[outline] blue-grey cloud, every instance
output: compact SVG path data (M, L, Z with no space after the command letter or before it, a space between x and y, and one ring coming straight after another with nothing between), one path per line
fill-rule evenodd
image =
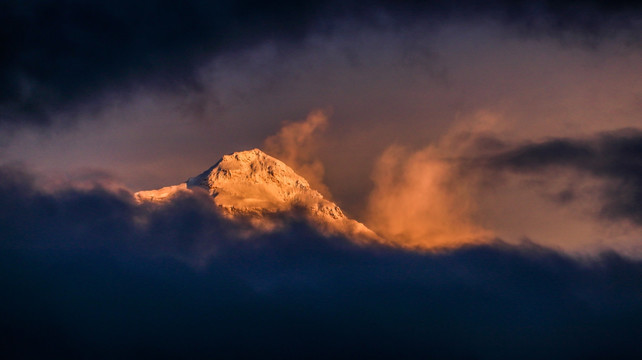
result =
M608 219L627 219L642 225L642 145L642 132L638 129L624 129L599 134L590 138L555 138L540 142L510 146L483 160L484 165L490 168L517 173L534 174L550 173L554 170L564 169L578 171L591 177L603 180L600 197L602 206L598 214ZM558 199L562 202L572 201L577 189L571 188L560 193Z
M280 232L239 239L235 234L241 224L229 225L204 194L187 195L161 207L137 206L129 193L97 188L41 191L33 174L4 166L0 172L0 285L4 291L0 301L0 351L8 358L60 357L125 358L168 357L210 358L214 357L343 358L543 358L640 358L639 329L642 323L642 262L607 253L590 260L580 260L534 245L511 246L500 242L441 253L416 253L392 248L355 246L345 239L322 237L303 222L294 220Z

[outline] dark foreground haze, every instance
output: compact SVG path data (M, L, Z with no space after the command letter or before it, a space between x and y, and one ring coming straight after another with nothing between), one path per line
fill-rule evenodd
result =
M322 237L303 221L291 220L281 231L267 235L241 236L243 226L224 219L206 194L185 195L161 206L137 206L129 192L114 193L101 187L45 193L33 187L30 176L16 169L3 168L0 189L2 241L0 286L4 289L0 304L3 314L0 323L2 352L12 358L150 358L274 357L283 358L400 358L637 358L642 354L638 344L642 319L642 263L609 252L588 260L579 260L533 244L509 245L499 242L438 253L421 253L381 246L357 246L347 239Z

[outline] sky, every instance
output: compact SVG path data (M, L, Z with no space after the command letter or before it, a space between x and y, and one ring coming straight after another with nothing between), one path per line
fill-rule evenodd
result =
M516 358L640 358L642 313L642 8L638 2L593 0L545 1L313 1L8 1L0 3L0 283L7 293L0 301L0 351L12 358L55 357L247 357ZM207 196L188 193L163 206L145 206L134 202L133 192L178 184L212 166L224 154L258 148L285 162L321 193L385 240L383 244L358 245L346 237L322 235L302 219L284 214L286 226L274 232L247 236L242 224L229 223Z

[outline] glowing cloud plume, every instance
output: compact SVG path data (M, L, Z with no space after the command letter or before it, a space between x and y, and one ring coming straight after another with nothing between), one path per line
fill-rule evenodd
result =
M465 183L455 180L455 166L444 159L438 147L430 146L412 154L398 146L392 146L385 151L378 161L372 177L375 187L369 198L368 216L367 223L371 228L389 241L406 247L421 248L433 248L452 247L468 243L479 242L489 237L491 233L477 225L472 219L476 207Z
M384 242L396 246L424 249L449 248L468 243L481 242L492 234L475 223L472 218L475 210L474 199L463 179L456 179L456 163L449 163L445 158L447 154L459 152L452 134L446 134L439 143L413 153L397 146L389 147L378 160L372 175L375 187L369 197L366 213L368 226L384 238ZM312 187L320 189L323 194L330 194L323 182L324 168L322 162L315 158L316 146L315 136L328 125L328 112L317 110L310 113L304 122L286 123L277 134L265 139L265 146L267 151L291 166L299 173L309 180Z
M276 134L267 138L264 142L264 147L266 152L279 159L291 167L308 181L312 187L328 198L330 195L330 191L323 181L324 171L324 166L320 161L314 158L314 153L316 146L313 135L325 129L328 123L328 111L320 110L315 110L308 115L305 121L299 122L286 123Z

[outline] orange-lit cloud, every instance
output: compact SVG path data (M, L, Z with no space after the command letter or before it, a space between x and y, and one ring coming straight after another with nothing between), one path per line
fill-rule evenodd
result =
M411 248L434 248L453 247L468 243L479 242L490 236L491 232L474 223L473 218L476 207L475 203L465 181L456 178L456 167L448 161L435 145L413 153L398 146L392 146L386 150L380 158L372 176L375 186L370 196L366 223L389 242Z
M467 160L493 153L515 143L509 119L503 114L488 110L480 110L470 116L460 118L434 142L417 150L398 145L389 146L378 158L371 173L372 187L361 212L356 218L378 234L383 242L396 246L425 250L433 250L483 242L498 238L510 243L519 243L526 239L545 246L573 253L595 253L611 247L630 254L634 253L631 234L636 232L632 227L596 221L591 209L599 208L598 199L587 195L563 206L551 199L558 193L573 186L580 193L596 193L581 189L597 186L598 179L581 178L572 171L558 172L552 177L547 174L520 175L487 171L483 167L467 165ZM319 134L328 124L328 114L318 110L313 112L302 122L286 123L278 133L265 141L266 150L292 166L296 172L309 179L313 188L329 193L323 182L324 167L319 157ZM610 244L604 244L603 238L609 238ZM344 206L339 198L336 204Z
M447 160L466 147L467 142L460 142L463 132L459 126L450 131L440 141L421 150L413 152L400 146L391 146L379 157L372 174L374 188L369 196L364 219L369 227L382 237L383 242L397 246L424 249L448 248L483 241L491 236L491 232L473 221L476 205L467 179L458 177L458 163ZM327 112L315 110L302 122L286 123L277 134L266 139L264 143L267 152L284 161L310 182L313 188L321 189L322 194L330 194L323 182L324 166L317 157L317 140L315 136L329 124ZM473 119L473 129L483 131L494 126L495 120L490 114L482 114Z
M328 110L313 110L303 122L297 122L285 123L278 133L267 138L264 142L264 150L269 154L284 162L307 180L313 188L320 192L326 197L330 197L330 191L323 182L324 170L324 166L315 156L315 152L317 144L313 136L326 128L328 121Z
M370 195L366 213L368 225L381 236L384 243L411 248L431 249L457 246L468 243L478 242L490 236L491 232L475 224L472 218L475 208L474 201L465 184L456 178L456 164L449 163L444 157L447 152L434 145L413 153L398 146L390 146L377 161L372 177L375 187ZM264 143L267 152L282 160L310 182L313 188L319 189L323 194L330 194L323 182L324 167L317 157L315 136L328 125L327 111L315 110L302 122L286 123L277 134L266 139ZM450 137L446 136L441 143L442 148L447 148L450 143Z

